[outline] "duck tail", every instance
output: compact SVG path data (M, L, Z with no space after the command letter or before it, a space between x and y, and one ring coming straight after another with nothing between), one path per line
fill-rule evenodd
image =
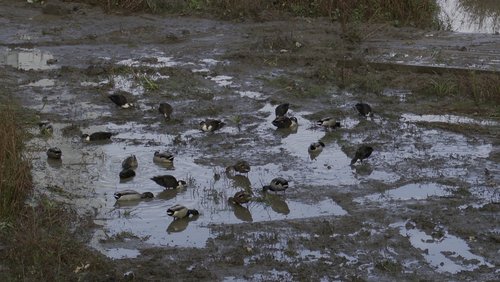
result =
M194 215L199 215L199 214L198 210L194 209L189 209L188 212L188 216L189 214Z

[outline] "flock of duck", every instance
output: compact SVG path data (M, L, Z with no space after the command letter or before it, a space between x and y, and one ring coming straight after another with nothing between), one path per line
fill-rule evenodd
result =
M271 123L279 129L285 129L296 130L298 126L297 118L290 116L286 116L289 108L289 103L285 103L278 105L275 109L275 118ZM180 189L186 187L186 181L177 179L171 175L161 175L150 178L153 181L166 189ZM153 193L149 192L140 193L134 190L122 190L114 193L114 198L119 202L154 198ZM122 161L122 170L119 174L120 179L127 179L136 176L135 170L138 166L138 162L135 155L131 155ZM182 205L177 204L167 209L167 214L175 220L188 217L192 215L196 216L200 213L195 209L190 209ZM288 181L281 177L273 178L270 183L262 188L263 192L271 191L276 192L284 192L289 186ZM222 128L225 124L223 121L215 119L207 119L199 123L200 130L204 132L213 132ZM109 132L95 132L90 134L83 134L81 137L82 141L87 142L103 141L110 140L115 133ZM236 173L243 174L248 174L250 167L249 163L243 160L239 160L233 165L226 167L226 174L232 174ZM240 205L248 203L252 200L252 193L245 191L237 191L234 196L227 199L234 205ZM373 148L367 145L361 145L356 151L354 156L351 161L351 166L355 164L358 160L361 162L372 154ZM156 151L153 156L153 162L168 165L173 165L174 157L172 154ZM129 102L123 94L113 94L108 96L110 100L118 106L125 109L134 107L134 104ZM328 117L317 121L317 125L329 129L337 128L341 126L340 122L332 118ZM371 106L365 103L357 103L355 106L360 115L368 117L373 116ZM173 111L172 105L166 103L160 103L158 110L161 115L168 121ZM313 155L317 155L322 151L325 146L324 142L319 141L311 144L308 148L308 152ZM61 160L62 156L62 151L56 147L52 147L47 150L47 158L54 160ZM41 132L45 134L51 134L53 131L52 125L48 122L41 122L39 125Z

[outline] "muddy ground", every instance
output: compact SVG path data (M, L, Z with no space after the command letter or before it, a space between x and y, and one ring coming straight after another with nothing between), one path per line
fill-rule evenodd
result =
M471 68L496 75L500 61L500 36L484 34L461 34L378 25L360 28L361 42L343 35L338 24L325 19L292 18L286 21L232 22L175 16L165 17L142 14L124 16L104 14L100 9L81 4L61 3L62 10L52 11L18 1L0 2L0 84L28 109L35 111L41 120L51 120L55 129L52 136L42 135L33 124L32 154L36 191L72 205L82 215L92 215L97 226L89 231L89 245L115 260L117 269L111 272L119 276L131 270L137 280L311 281L354 280L388 281L395 280L487 281L499 276L499 127L498 104L485 110L456 98L420 96L411 90L436 74L423 67L453 67L459 71ZM277 130L271 125L276 104L290 102L290 113L299 119L298 131ZM155 200L116 206L112 193L124 189L154 192ZM189 186L183 191L165 191L148 178L160 174L171 174L188 181ZM199 210L201 216L177 222L166 216L166 208L180 202ZM139 157L137 176L129 182L119 182L120 161L132 153ZM82 144L80 134L104 129L116 133L111 143ZM262 186L278 175L291 180L287 193L261 194ZM118 109L107 99L108 94L123 90L137 104L134 109ZM222 118L227 125L220 131L209 135L198 130L199 121L206 118ZM370 144L376 149L369 159L350 168L349 161L360 144ZM253 166L248 175L226 176L223 168L242 158ZM243 207L230 205L226 199L241 189L253 192L255 201ZM162 167L151 162L154 150L168 151L177 156L173 167ZM331 115L343 124L340 129L328 130L316 127L313 121ZM360 101L371 103L375 113L373 118L360 117L352 106ZM157 113L157 103L165 101L175 106L171 121L166 121ZM48 162L44 150L54 145L63 149L63 162ZM310 143L319 140L327 144L323 152L314 159L306 151ZM345 60L360 60L361 66L346 67ZM370 63L384 63L384 70L365 65ZM352 79L355 73L366 76L362 82ZM399 64L412 65L410 71Z

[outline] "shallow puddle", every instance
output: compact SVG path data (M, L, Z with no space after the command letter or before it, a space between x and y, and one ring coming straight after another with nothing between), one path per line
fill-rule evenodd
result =
M497 1L485 1L463 0L438 0L437 2L440 7L440 19L454 31L470 33L494 33L500 31L500 6Z
M481 266L492 268L495 266L488 262L482 257L474 254L470 252L470 248L466 242L462 239L450 234L446 230L441 238L437 239L416 228L408 229L406 222L400 222L389 225L391 227L399 229L401 235L408 238L413 247L417 248L423 251L422 254L426 261L439 272L448 272L454 274L463 271L473 271Z
M388 190L381 193L372 194L367 196L355 199L355 202L362 203L369 201L376 201L380 202L391 201L419 200L426 199L430 197L439 197L448 196L452 194L453 190L457 189L457 187L448 186L435 183L411 183L413 184L408 184L395 189Z
M253 281L293 281L293 275L286 271L279 271L275 269L272 270L264 273L257 273L250 276L246 276L243 280L242 278L237 278L233 276L224 277L222 281L227 282Z
M4 48L0 48L0 65L6 65L11 66L18 69L25 70L44 70L53 69L57 68L57 65L49 64L50 62L54 60L54 56L49 52L38 49L24 49L18 48L14 49Z
M108 236L129 232L144 239L144 244L161 246L204 247L207 239L213 237L210 224L227 224L304 218L335 215L339 217L348 213L330 199L319 199L302 202L284 193L262 193L262 186L277 176L287 177L290 181L292 191L306 189L300 186L301 182L324 184L326 179L335 179L339 183L343 183L341 173L333 177L323 173L327 171L320 157L312 163L307 152L308 141L297 138L300 143L289 145L292 153L308 162L311 171L320 170L316 174L296 176L295 170L282 171L278 176L279 165L271 163L262 165L252 165L252 171L247 175L226 176L223 171L225 164L220 164L215 166L198 160L201 148L193 147L172 147L173 135L153 133L159 124L146 126L136 123L128 123L120 125L110 123L104 126L93 126L81 130L84 132L109 131L116 133L111 142L99 144L81 144L83 155L103 156L92 160L92 165L88 166L89 174L96 175L93 185L102 202L96 222L102 226ZM113 196L114 191L132 189L142 192L148 191L155 194L155 199L116 205ZM189 183L187 188L179 190L165 190L150 179L152 176L170 174ZM121 162L127 155L135 154L139 163L134 179L121 182L117 175L121 169ZM189 219L175 221L166 215L166 210L176 204L181 204L199 211L201 215ZM255 200L249 204L241 206L229 204L227 199L241 189L253 192ZM166 167L153 163L153 153L158 150L174 153L175 158L173 167ZM193 129L183 133L184 139L188 137L201 140L214 137ZM346 178L356 181L351 170L347 164L349 160L344 156ZM237 132L235 128L227 127L218 134L226 133L233 134ZM214 173L222 174L220 180L214 180ZM210 154L204 153L204 158L209 158ZM336 148L340 155L341 150Z
M32 87L36 87L49 88L54 86L55 84L55 80L53 79L43 79L27 84L26 86Z
M450 115L424 115L406 114L401 115L401 121L406 122L438 122L442 123L461 124L473 124L491 126L495 126L499 123L491 120L479 120L467 117L462 116Z

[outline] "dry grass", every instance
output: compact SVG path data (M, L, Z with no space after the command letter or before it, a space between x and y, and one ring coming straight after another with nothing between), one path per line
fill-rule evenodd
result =
M71 231L72 222L76 222L76 216L65 207L43 198L35 208L27 207L21 210L11 226L2 232L1 241L5 242L9 247L1 254L0 259L8 266L8 272L4 273L5 277L0 276L3 281L19 280L24 281L97 281L116 276L113 268L103 256L97 254L75 238L75 234L85 234L84 230Z
M105 1L89 0L82 0L100 5L109 11L120 9L128 11L146 11L156 13L168 12L188 14L203 14L227 19L246 18L252 18L263 20L267 18L274 19L276 15L285 14L294 16L329 17L333 20L339 20L344 25L349 22L356 21L390 21L398 25L409 25L427 27L434 25L438 8L435 1L429 0L302 0L256 0L252 1L240 0L109 0ZM262 16L267 13L271 13L272 17Z
M28 117L14 106L0 106L0 173L0 281L96 281L115 277L113 268L108 268L108 262L101 255L97 255L76 238L74 234L86 234L80 230L72 230L78 227L74 224L78 220L75 214L65 207L46 198L36 201L30 201L35 207L26 205L26 200L30 197L32 190L32 184L29 161L23 155L24 143L26 135L22 124ZM4 105L13 105L12 101L4 99L5 95L0 95L0 101ZM85 270L75 271L78 267L89 265Z
M22 209L25 199L31 192L32 183L29 163L23 155L23 143L25 137L21 125L16 118L16 113L14 109L8 106L0 108L0 140L0 220L6 220L14 216L14 212Z

